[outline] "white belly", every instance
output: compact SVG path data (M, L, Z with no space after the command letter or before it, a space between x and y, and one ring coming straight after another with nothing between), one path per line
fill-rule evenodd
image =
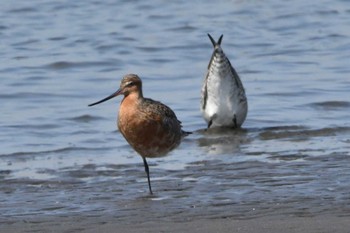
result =
M206 104L205 109L202 109L202 113L207 123L212 120L212 126L236 126L238 127L242 125L246 117L247 113L247 103L246 99L241 96L241 92L232 82L232 77L228 77L223 79L212 79L209 77L207 85L207 100Z

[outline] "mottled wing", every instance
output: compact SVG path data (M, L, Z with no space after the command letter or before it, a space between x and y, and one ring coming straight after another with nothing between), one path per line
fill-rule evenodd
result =
M246 101L246 97L244 88L239 76L234 68L231 64L228 58L225 56L226 59L230 67L231 72L233 80L234 80L235 84L239 91L240 92L239 95L241 101Z
M142 109L147 112L146 115L148 115L150 120L155 119L161 123L162 123L167 127L171 128L176 127L180 127L181 129L181 122L178 120L174 111L164 104L158 101L153 100L148 98L145 98L142 104L144 106L140 109Z
M207 83L208 82L209 70L208 70L205 78L203 82L202 88L201 91L201 108L203 111L206 107L207 100L208 96Z
M214 50L210 60L207 67L207 72L205 78L203 82L203 85L201 91L201 109L204 110L205 110L208 96L208 90L207 88L208 78L210 74L210 68L213 62L215 55L215 48ZM213 43L214 47L216 46Z

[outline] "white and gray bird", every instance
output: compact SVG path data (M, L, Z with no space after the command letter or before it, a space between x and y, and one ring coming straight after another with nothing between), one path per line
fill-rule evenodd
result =
M208 70L202 86L201 97L201 112L208 125L208 128L213 127L230 127L237 128L241 127L247 116L248 106L246 95L243 85L237 73L226 56L221 46L223 36L222 34L216 43L209 33L208 35L214 47L214 50L208 66Z

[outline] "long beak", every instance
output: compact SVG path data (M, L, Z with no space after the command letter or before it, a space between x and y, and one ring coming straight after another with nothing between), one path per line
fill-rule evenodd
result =
M117 91L105 98L101 100L94 103L88 105L89 107L99 104L115 97L121 94L122 94L122 89L118 89Z

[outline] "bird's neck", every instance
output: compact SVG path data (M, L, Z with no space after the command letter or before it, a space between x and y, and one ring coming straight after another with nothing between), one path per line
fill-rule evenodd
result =
M123 103L124 101L129 102L138 103L138 102L143 100L143 97L142 92L133 92L129 93L130 94L124 96Z

